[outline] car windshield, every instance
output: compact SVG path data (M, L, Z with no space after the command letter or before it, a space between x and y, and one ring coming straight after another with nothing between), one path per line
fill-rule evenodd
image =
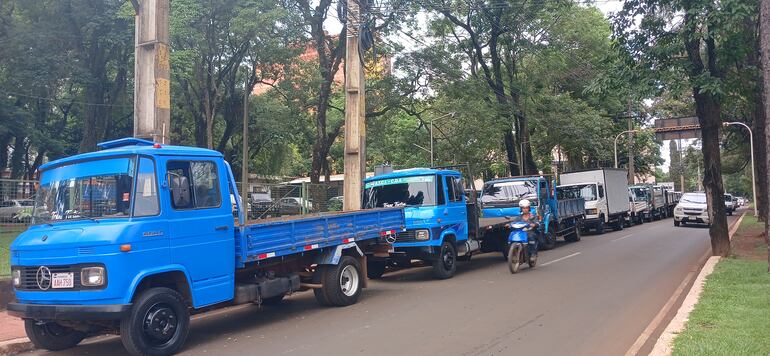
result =
M393 178L370 181L365 184L364 201L364 208L392 207L405 206L429 206L436 205L436 190L435 176L431 175L419 176Z
M565 199L582 198L586 201L593 201L598 199L597 194L597 188L595 184L582 184L578 185L563 186L557 187L557 196L559 200Z
M33 224L43 224L62 220L89 219L112 217L128 217L130 213L132 189L136 171L134 158L112 158L92 161L63 166L44 171L41 176L40 187L36 196L33 217Z
M482 203L494 204L495 203L509 203L514 204L523 199L528 199L532 205L537 205L537 181L510 181L508 182L498 182L488 183L484 186L481 198Z
M706 204L706 195L704 194L687 193L682 196L680 200L683 202L701 204Z

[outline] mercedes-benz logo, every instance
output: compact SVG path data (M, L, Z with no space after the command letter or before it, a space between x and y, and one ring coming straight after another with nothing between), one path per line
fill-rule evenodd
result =
M47 290L51 287L52 277L51 273L49 268L45 266L42 266L38 268L36 275L36 279L38 287L42 290Z

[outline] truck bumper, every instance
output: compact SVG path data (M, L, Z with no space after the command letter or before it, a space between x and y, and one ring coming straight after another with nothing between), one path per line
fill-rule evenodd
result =
M416 246L414 247L396 247L394 252L391 254L391 258L400 259L416 259L426 261L432 261L438 258L438 254L437 249L431 246Z
M26 319L47 320L116 320L120 319L130 311L132 304L94 305L44 305L13 303L9 303L7 308L8 314L14 316Z

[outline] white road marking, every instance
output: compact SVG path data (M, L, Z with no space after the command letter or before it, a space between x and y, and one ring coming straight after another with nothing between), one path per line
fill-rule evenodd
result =
M626 235L616 239L610 241L612 241L612 242L621 240L625 239L634 235L634 233L633 233Z
M581 252L577 252L570 255L566 256L541 264L541 266L544 266L557 262L573 257L581 254Z

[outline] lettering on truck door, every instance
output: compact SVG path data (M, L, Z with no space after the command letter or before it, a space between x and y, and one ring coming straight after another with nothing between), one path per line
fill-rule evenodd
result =
M233 292L235 258L234 247L233 217L229 199L224 201L222 192L229 192L225 169L220 169L214 160L197 159L195 160L174 160L167 162L167 167L171 209L169 215L169 223L171 231L171 263L181 265L186 269L192 282L191 286L195 308L231 299Z

